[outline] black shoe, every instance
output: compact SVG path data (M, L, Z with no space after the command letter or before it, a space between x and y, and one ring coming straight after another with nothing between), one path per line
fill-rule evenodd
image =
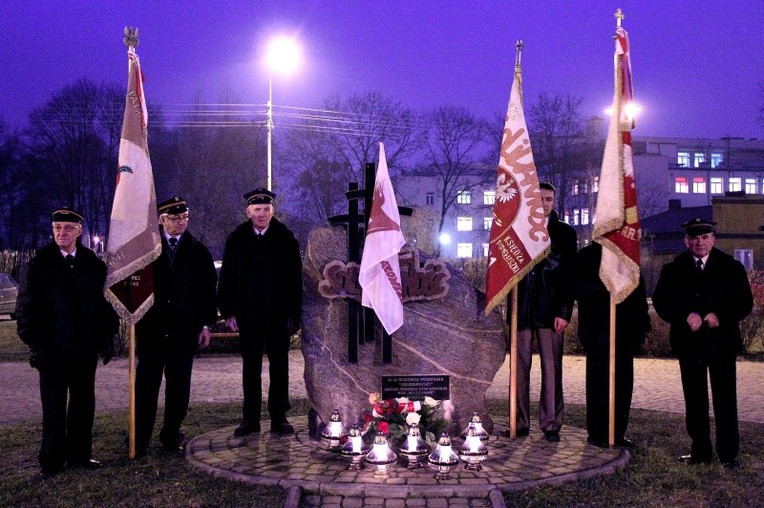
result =
M544 431L544 436L547 441L552 442L559 442L560 438L559 431Z
M615 444L623 448L627 448L632 449L636 448L636 443L627 438L621 438L620 440L616 440Z
M50 479L59 473L60 473L61 469L59 468L55 468L41 467L40 472L40 478L44 480Z
M98 469L102 467L102 463L92 458L87 460L82 461L78 461L70 463L69 466L73 468L90 469L90 470L94 469Z
M259 423L242 422L234 431L234 437L242 437L254 433L259 433L261 429Z
M516 437L525 437L529 435L529 428L523 428L519 429L516 429Z
M588 437L587 440L588 443L594 446L605 449L610 449L609 444L607 440L604 440L591 437Z
M721 464L724 469L731 470L737 469L740 467L740 463L737 459L733 459L729 461L722 461Z
M271 424L271 433L275 434L284 435L289 435L294 433L294 429L292 425L288 421L284 420L285 421L279 423L273 422Z
M160 433L160 442L162 443L162 447L164 451L175 453L182 452L184 451L184 444L185 435L181 432L176 432L170 437L162 436Z
M690 454L686 455L683 455L677 458L679 461L690 465L706 464L710 464L711 462L710 458L706 459L703 459L695 457Z

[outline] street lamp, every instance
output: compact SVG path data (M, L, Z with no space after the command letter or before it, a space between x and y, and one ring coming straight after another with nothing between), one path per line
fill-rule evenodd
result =
M267 189L272 191L272 140L273 122L272 118L273 114L272 105L272 76L274 72L279 73L289 73L297 67L300 59L300 53L299 46L294 39L286 37L278 37L271 40L268 47L266 58L266 64L268 71L268 91L267 114Z

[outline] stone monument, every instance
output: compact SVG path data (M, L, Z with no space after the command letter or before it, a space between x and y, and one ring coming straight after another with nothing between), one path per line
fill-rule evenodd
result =
M358 343L358 363L348 362L348 299L360 299L360 288L357 281L358 265L347 261L346 234L344 227L317 227L311 232L304 256L304 300L302 350L305 360L304 376L309 399L321 420L326 422L335 409L339 410L345 424L362 423L363 415L370 413L369 393L382 391L382 376L447 376L453 408L450 430L452 434L463 431L474 411L480 415L487 430L492 431L493 423L486 410L485 393L505 358L505 340L498 311L483 317L483 294L474 289L460 271L410 246L404 247L399 256L404 293L404 325L392 336L392 363L382 362L382 326L376 323L375 340Z

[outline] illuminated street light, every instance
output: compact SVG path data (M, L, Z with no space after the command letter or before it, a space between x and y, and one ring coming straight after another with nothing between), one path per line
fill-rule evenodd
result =
M294 39L286 37L278 37L270 41L266 56L266 66L268 70L268 91L267 114L267 189L272 191L272 140L273 122L272 118L273 114L272 105L272 77L274 73L286 74L292 72L298 65L300 61L300 47Z
M449 234L447 233L441 233L439 237L439 240L440 244L445 245L449 245L451 242L451 238Z
M633 102L630 102L624 105L624 109L627 115L627 118L631 121L639 114L643 111L643 107ZM613 108L614 107L610 106L604 109L604 113L609 116L613 116Z

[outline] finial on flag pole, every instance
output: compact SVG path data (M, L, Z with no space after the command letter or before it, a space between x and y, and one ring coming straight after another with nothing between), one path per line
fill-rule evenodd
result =
M515 47L516 47L516 57L515 66L520 68L521 64L521 59L522 51L524 47L524 44L522 40L517 40Z
M128 27L124 27L124 34L123 43L129 48L135 49L139 43L138 34L139 33L138 28Z
M614 15L617 21L617 26L619 29L622 25L622 20L625 19L625 15L621 9L622 8L618 8Z

